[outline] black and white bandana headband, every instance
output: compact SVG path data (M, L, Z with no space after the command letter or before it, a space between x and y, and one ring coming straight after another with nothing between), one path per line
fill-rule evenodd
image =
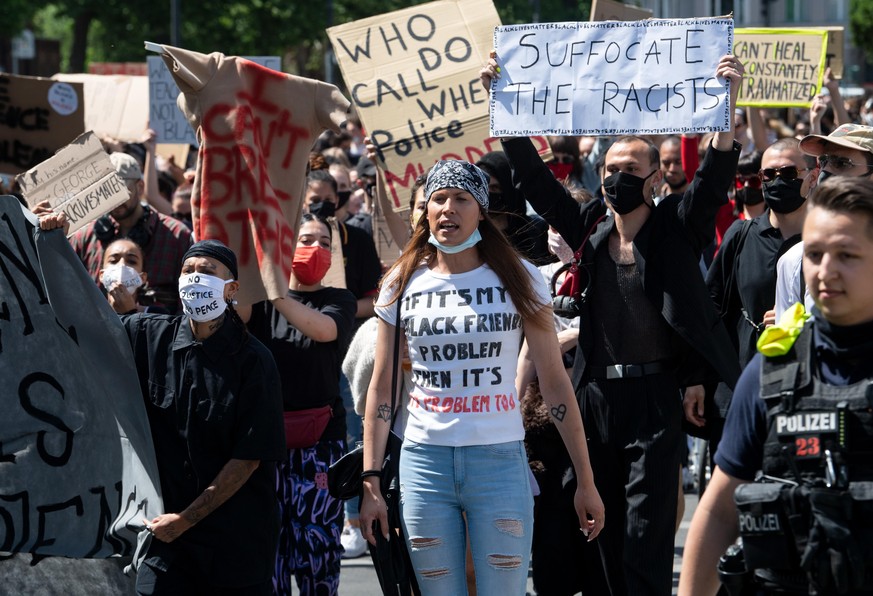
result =
M478 167L466 161L456 160L441 160L433 166L428 175L424 190L425 198L428 202L433 192L446 188L458 188L470 193L480 205L483 210L487 212L489 205L489 176Z

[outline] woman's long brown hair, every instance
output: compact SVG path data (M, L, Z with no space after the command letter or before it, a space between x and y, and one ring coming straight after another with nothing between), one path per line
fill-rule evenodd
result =
M484 263L492 269L504 285L510 296L524 323L531 323L538 327L552 328L552 316L538 301L529 281L529 273L521 261L522 258L485 212L480 210L484 218L479 223L479 229L482 239L475 247ZM419 220L410 239L401 255L382 280L391 280L387 288L392 291L393 297L387 304L378 306L389 306L400 298L401 289L406 287L413 274L423 262L430 264L436 257L437 249L428 242L430 235L429 224L426 212Z

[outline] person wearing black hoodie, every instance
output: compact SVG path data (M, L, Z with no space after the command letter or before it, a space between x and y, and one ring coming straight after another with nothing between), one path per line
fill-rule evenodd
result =
M490 176L489 187L490 214L496 225L506 235L510 242L526 259L539 266L554 261L554 256L548 251L547 238L548 225L542 218L529 216L526 212L526 203L524 197L512 184L512 175L510 162L501 150L485 154L476 164Z

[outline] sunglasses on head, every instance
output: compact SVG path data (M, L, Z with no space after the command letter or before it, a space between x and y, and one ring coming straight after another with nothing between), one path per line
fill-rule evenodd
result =
M761 186L761 178L756 174L749 175L737 175L735 179L736 189L742 189L747 186L753 189L759 189Z
M819 168L824 169L828 167L835 172L842 172L850 170L860 165L866 166L868 173L873 167L866 163L857 164L850 159L845 157L824 154L818 157Z
M808 170L808 168L804 168L800 169L795 166L783 166L785 167L773 168L769 168L761 169L759 173L760 178L765 182L769 182L774 180L778 177L786 181L792 181L798 178L799 172L804 172Z

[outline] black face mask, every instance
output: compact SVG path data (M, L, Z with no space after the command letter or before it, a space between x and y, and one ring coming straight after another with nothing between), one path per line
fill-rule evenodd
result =
M330 201L321 201L317 203L311 203L308 208L309 213L325 218L331 217L335 215L336 207L334 203Z
M338 203L337 208L341 208L347 203L351 195L351 191L337 191Z
M614 173L603 180L603 190L606 198L616 213L622 215L629 213L645 202L643 191L646 180L659 170L654 170L644 178L639 177L632 174L621 172Z
M759 188L745 188L741 189L736 189L736 195L737 201L744 205L754 206L759 204L764 200L763 191Z
M801 195L800 190L803 183L803 178L798 178L787 182L780 177L773 181L763 183L764 198L769 208L776 213L785 214L790 213L795 211L803 205L805 198Z

